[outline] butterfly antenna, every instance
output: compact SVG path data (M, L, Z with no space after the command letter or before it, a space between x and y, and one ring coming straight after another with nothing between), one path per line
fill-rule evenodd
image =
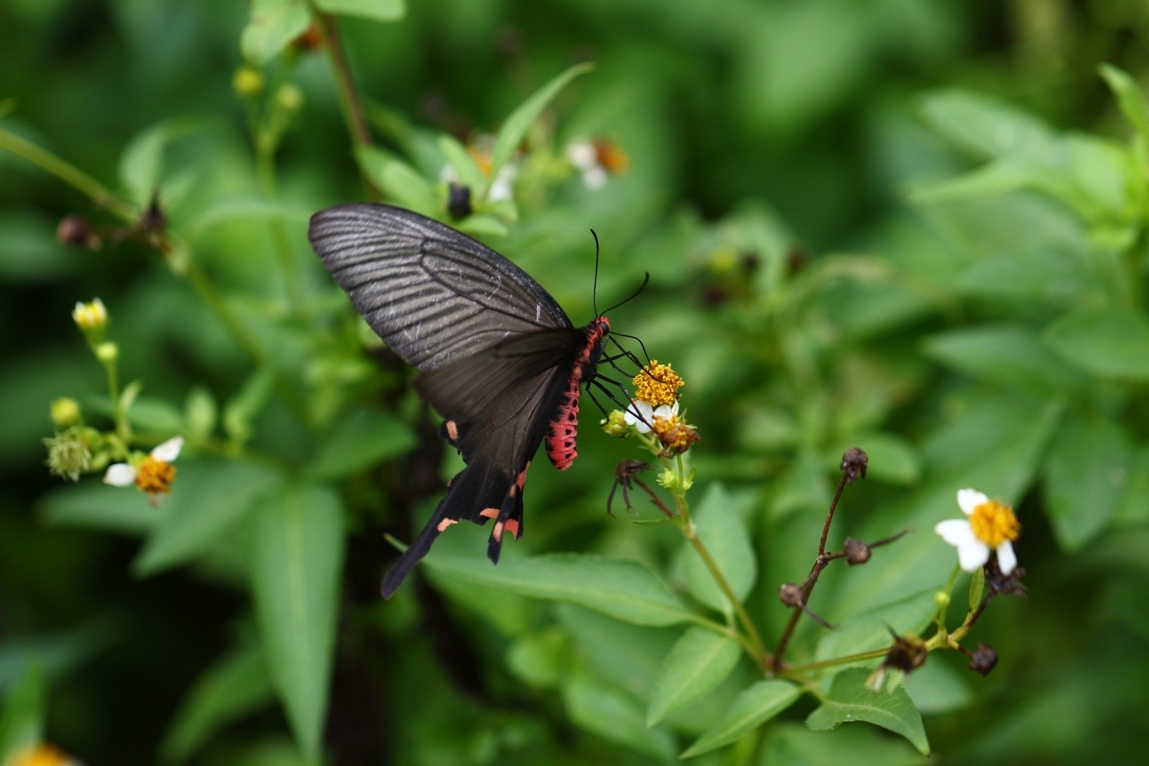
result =
M648 285L650 278L649 272L646 272L642 283L630 296L607 309L603 314L598 314L596 310L596 316L601 316L618 308L637 297Z
M649 366L651 359L642 340L636 336L611 331L611 340L620 350L625 355L641 367L643 366L633 353L623 347L615 338L615 336L631 339L637 342L642 350Z
M594 278L592 290L592 305L594 308L594 316L598 317L602 315L597 312L597 282L599 269L600 251L600 243L596 232L592 229L590 230L595 242L595 265Z

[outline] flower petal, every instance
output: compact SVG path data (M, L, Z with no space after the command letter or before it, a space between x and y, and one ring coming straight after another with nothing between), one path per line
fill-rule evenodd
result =
M159 445L150 452L150 455L158 460L170 463L177 459L183 446L184 440L182 436L176 436L166 441Z
M648 402L636 399L632 401L624 413L624 419L626 423L634 426L639 433L646 433L650 431L654 415L654 410Z
M989 501L988 498L984 493L968 488L957 491L957 501L960 508L967 516L972 514L977 507Z
M136 476L136 467L125 463L117 463L108 467L103 480L107 484L118 487L126 487L134 484Z
M989 547L982 541L976 539L958 546L959 564L962 569L967 572L973 572L985 565L989 557Z
M970 522L964 519L953 519L940 522L935 526L935 532L947 543L954 546L960 546L977 539L973 532Z
M606 184L608 179L606 170L598 164L583 171L582 176L583 183L587 189L594 191L602 189Z
M1003 574L1008 575L1013 571L1017 564L1016 555L1012 545L1011 541L1007 540L997 547L996 552L998 564Z
M652 417L656 418L669 419L677 415L678 409L678 403L676 402L672 405L661 405L653 409L652 413Z

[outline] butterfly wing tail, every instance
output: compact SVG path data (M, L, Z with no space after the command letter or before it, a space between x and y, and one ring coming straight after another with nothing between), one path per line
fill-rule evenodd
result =
M386 573L381 583L381 593L385 599L389 599L403 583L413 567L426 556L439 534L457 520L450 517L452 495L450 491L439 504L431 518L399 558Z

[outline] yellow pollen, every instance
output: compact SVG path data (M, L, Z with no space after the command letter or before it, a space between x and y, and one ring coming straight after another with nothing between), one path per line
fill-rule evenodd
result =
M151 493L169 493L171 484L175 478L176 468L169 463L148 455L137 468L135 483L139 490Z
M672 369L670 364L663 365L652 359L649 366L633 378L632 382L636 389L636 399L647 402L653 406L670 405L678 400L677 389L684 385L683 379Z
M485 178L490 178L493 165L491 154L473 146L467 146L468 153L479 168Z
M1009 505L1003 504L997 499L992 499L976 507L969 519L973 533L980 540L990 547L995 549L1007 540L1011 541L1016 540L1020 533L1020 525L1014 513Z

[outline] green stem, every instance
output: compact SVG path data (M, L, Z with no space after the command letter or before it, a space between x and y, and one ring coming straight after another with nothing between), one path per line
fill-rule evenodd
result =
M804 672L855 662L868 660L882 657L889 653L889 647L815 662L792 665L787 666L786 670L780 674L780 677L796 679Z
M317 25L325 42L325 46L333 69L342 107L352 143L357 148L369 147L372 142L366 119L342 44L335 18L315 8L312 3L312 8ZM382 200L382 195L367 176L362 175L372 201Z
M93 178L69 163L40 147L18 136L0 128L0 148L6 149L12 153L27 160L91 198L94 202L129 223L135 223L139 217L139 212L134 206L116 195Z
M741 601L734 592L725 576L701 539L697 535L696 528L690 517L689 506L683 494L674 493L675 502L684 523L681 528L684 535L695 549L721 591L732 606L739 622L745 632L746 640L743 644L754 661L762 668L768 668L774 659L765 648L757 629ZM682 456L678 455L675 460L680 486L685 478L685 470Z
M946 624L946 616L948 608L949 599L939 606L936 622L939 632L943 635L947 633ZM943 591L947 596L951 596L953 588L960 573L960 563L954 567Z

